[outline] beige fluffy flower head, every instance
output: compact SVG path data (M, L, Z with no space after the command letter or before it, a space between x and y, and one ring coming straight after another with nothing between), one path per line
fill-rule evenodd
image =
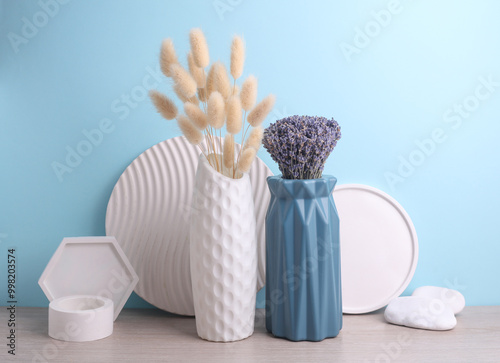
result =
M237 36L234 36L231 46L231 51L230 70L231 74L235 80L239 78L242 75L243 71L245 56L245 50L244 43L241 37Z
M165 119L170 120L174 119L177 115L177 108L175 104L171 99L159 92L155 90L150 90L149 95L154 105L157 110Z
M183 134L191 144L196 145L200 144L203 140L203 135L201 131L195 126L191 122L187 116L181 114L177 118L177 122Z
M248 115L247 119L250 125L256 127L260 125L265 119L274 106L275 100L275 96L271 94L266 97L258 104L255 107Z
M226 67L220 62L216 62L213 66L213 81L215 90L219 92L223 97L226 100L229 96L231 92L231 86Z
M184 105L184 111L191 121L198 129L203 130L208 126L208 122L206 114L196 105L190 102L186 102Z
M173 79L175 83L175 85L182 94L188 99L196 95L197 91L197 86L196 82L193 78L190 73L185 70L180 64L172 64L170 67L170 72Z
M224 126L225 118L225 104L224 100L222 96L219 92L215 91L210 96L208 100L207 109L207 114L208 122L213 128L218 129L222 128Z
M187 58L188 62L188 66L190 73L195 80L198 88L202 88L205 87L205 73L204 69L197 66L194 60L194 58L191 52L189 52Z
M242 107L245 111L250 111L254 106L256 102L257 96L257 79L251 74L244 82L241 90L240 95Z
M246 173L250 170L252 164L256 156L256 150L253 148L247 148L242 151L241 156L237 165L237 169L239 172Z
M210 61L208 47L205 37L201 29L195 28L190 31L190 43L192 52L195 62L198 67L204 68L208 66Z
M226 109L227 119L226 128L229 133L234 134L239 133L242 127L242 111L240 99L238 95L234 95L229 98L227 104Z
M167 77L171 76L170 70L170 66L173 64L178 63L177 57L174 46L173 42L170 38L166 38L168 39L163 40L161 49L160 58L160 66L162 71Z
M260 148L262 141L264 129L260 126L257 127L253 128L245 144L245 148L254 148L256 151Z

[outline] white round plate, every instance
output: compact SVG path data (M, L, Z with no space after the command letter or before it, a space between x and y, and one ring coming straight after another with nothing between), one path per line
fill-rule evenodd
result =
M333 194L340 220L341 265L343 313L356 314L372 312L385 306L394 298L399 296L409 284L413 276L418 261L418 245L417 236L411 219L399 203L387 194L375 188L369 186L353 184L347 184L336 187Z
M122 174L114 188L108 204L106 215L106 235L115 236L139 277L139 281L134 291L145 300L158 308L181 315L194 315L194 310L190 270L189 243L189 216L196 169L200 150L181 136L161 142L147 150L134 160ZM258 289L265 284L265 217L270 197L266 179L273 174L261 159L256 158L249 174L254 198L258 245Z

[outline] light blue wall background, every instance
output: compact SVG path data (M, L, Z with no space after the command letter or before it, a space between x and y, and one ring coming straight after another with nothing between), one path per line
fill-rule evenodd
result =
M204 29L213 59L228 60L231 35L242 34L247 42L246 75L253 72L259 79L260 97L270 92L277 95L277 105L267 124L284 115L307 114L335 117L342 126L343 137L325 169L338 177L340 183L364 183L390 193L403 205L412 218L419 236L420 254L418 267L407 293L424 284L455 287L464 293L468 305L499 304L500 240L498 234L500 194L499 148L500 122L500 1L401 0L395 9L390 1L271 1L227 0L201 1L69 1L44 18L40 4L54 1L0 1L0 276L5 276L7 246L18 248L18 294L20 305L45 306L49 303L36 283L43 269L64 236L103 235L106 205L113 187L126 166L144 150L165 139L179 135L178 129L158 116L141 89L143 82L156 83L148 74L156 68L160 42L165 37L173 37L179 56L188 51L188 32L193 26ZM74 148L84 137L81 130L97 128L104 117L112 121L112 130L81 163L59 179L51 166L53 162L64 163L68 146ZM438 141L423 154L416 145L434 135ZM24 18L39 25L35 32L23 34ZM494 81L490 91L480 87L476 95L482 77ZM278 169L263 149L259 153L275 173ZM127 306L147 306L140 298L134 295ZM391 7L391 19L373 15ZM6 281L2 277L0 295L6 301ZM164 77L158 88L164 91L170 88ZM126 105L123 97L133 94L133 103ZM360 39L359 31L371 33L367 39Z

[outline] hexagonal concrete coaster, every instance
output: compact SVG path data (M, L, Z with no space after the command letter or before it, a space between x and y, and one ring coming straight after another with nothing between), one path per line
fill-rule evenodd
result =
M114 304L114 319L116 319L128 299L139 279L126 256L114 237L70 237L63 240L49 262L39 280L39 284L47 297L51 301L58 298L73 295L96 295L111 299Z

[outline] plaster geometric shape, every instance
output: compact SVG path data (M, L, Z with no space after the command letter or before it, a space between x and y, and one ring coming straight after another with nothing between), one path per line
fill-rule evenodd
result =
M39 284L49 301L59 298L75 295L89 295L105 297L113 301L114 305L114 321L116 319L131 294L139 279L128 259L114 237L76 237L64 238L47 265L39 280Z

